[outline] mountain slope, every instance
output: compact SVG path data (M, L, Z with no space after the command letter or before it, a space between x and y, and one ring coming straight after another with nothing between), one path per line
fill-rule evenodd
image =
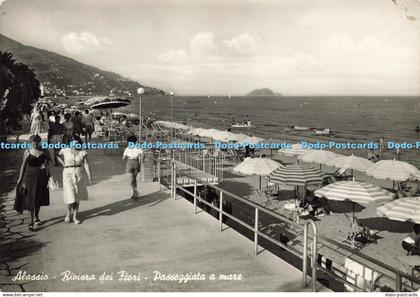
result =
M79 62L70 58L48 51L29 46L26 46L12 39L0 34L0 50L12 53L17 61L28 65L33 68L38 78L43 85L47 93L62 95L108 95L111 90L117 95L135 94L137 88L142 86L137 82L121 76L115 73L101 70L97 68ZM143 86L148 94L164 94L164 91L155 88Z

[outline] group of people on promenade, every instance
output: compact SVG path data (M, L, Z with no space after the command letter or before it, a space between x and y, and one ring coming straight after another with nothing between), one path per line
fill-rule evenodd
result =
M64 114L64 121L59 113L50 115L48 129L48 143L57 143L74 144L62 149L54 149L54 166L62 165L63 195L63 200L66 207L64 222L68 223L73 222L78 225L82 221L78 218L80 201L88 200L88 192L87 185L92 183L92 178L86 150L79 148L78 144L83 144L82 135L83 133L86 141L90 141L94 127L93 116L86 110L83 116L77 111L72 115L68 113ZM40 207L50 205L50 188L54 188L54 183L57 184L53 177L52 171L53 161L48 150L41 148L41 135L32 132L42 132L43 110L36 106L31 117L31 134L29 140L32 148L25 150L17 183L14 209L21 213L25 210L29 211L30 217L29 230L34 230L43 223L40 218ZM143 151L138 148L126 148L123 154L123 159L127 159L126 173L130 175L130 182L133 192L131 198L135 200L139 199L137 179L144 156ZM137 142L137 137L129 136L127 142Z
M53 178L52 169L52 161L48 150L41 149L41 137L38 135L32 135L29 140L32 144L30 149L25 150L17 183L16 194L14 209L21 213L25 210L28 210L30 215L30 222L27 228L32 231L38 226L42 224L39 214L41 206L48 206L50 203L50 192L51 184L55 182ZM58 162L63 168L62 176L63 182L63 200L66 207L66 214L63 222L69 223L72 221L76 224L80 224L81 220L78 217L80 202L88 200L88 192L87 185L92 183L92 178L90 166L87 158L88 152L83 149L79 149L76 145L59 150L56 157ZM124 150L123 159L127 159L126 172L129 176L133 194L130 199L139 200L139 194L137 182L137 177L141 170L141 165L144 160L144 154L142 149L128 147ZM75 144L83 144L81 137L77 135L73 135L71 141ZM137 142L136 136L129 136L127 142Z
M41 138L38 134L30 136L31 148L25 150L17 183L17 187L15 203L14 209L20 213L24 210L28 210L30 214L30 223L27 228L32 231L37 226L42 224L39 215L40 211L40 207L50 205L49 189L54 181L52 173L52 164L49 152L41 148ZM64 220L67 224L72 221L77 224L81 223L78 217L79 205L80 201L88 199L87 183L91 184L91 174L86 151L75 148L64 148L59 151L56 157L58 162L63 166L63 199L67 209L66 215ZM71 141L79 144L83 143L82 139L78 135L74 135Z

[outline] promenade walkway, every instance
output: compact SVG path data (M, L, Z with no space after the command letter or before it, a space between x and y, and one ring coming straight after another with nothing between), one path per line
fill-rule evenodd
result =
M10 277L4 273L0 276L0 290L7 291L21 290L30 291L301 291L301 272L266 250L257 256L253 256L253 243L232 229L219 231L217 221L205 212L194 215L192 205L182 198L174 200L170 198L169 191L164 189L160 191L157 183L141 183L141 199L137 202L130 199L130 190L127 178L122 172L124 167L119 156L115 156L92 150L89 155L95 185L89 187L90 200L82 203L80 217L83 221L82 225L68 224L63 222L64 208L61 190L51 192L51 206L41 209L41 218L46 222L35 232L28 232L26 215L16 215L10 210L14 193L10 193L6 201L6 215L12 219L5 228L8 232L0 244L1 257L7 260ZM191 280L185 283L154 278L158 274L189 274L197 278L205 276L205 280ZM16 276L21 270L30 274L48 275L48 280L32 281L23 280L13 281L11 276ZM71 271L75 276L88 275L91 280L75 280L63 281L64 271ZM138 278L120 282L121 271ZM229 275L237 280L219 280L220 274ZM62 171L57 167L54 171L55 176L59 177ZM100 277L104 273L108 275L108 280L100 281ZM216 280L208 280L213 273ZM112 273L113 281L109 278Z

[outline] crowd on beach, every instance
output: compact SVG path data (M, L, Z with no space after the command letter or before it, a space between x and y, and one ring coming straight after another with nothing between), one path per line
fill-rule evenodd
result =
M25 210L29 210L30 218L28 229L32 231L43 223L40 218L40 207L49 205L50 189L58 189L58 184L52 173L52 166L62 166L63 194L63 200L66 207L66 214L63 222L80 224L82 220L78 217L80 202L88 200L88 194L87 185L92 185L92 178L86 150L80 148L77 144L83 144L83 136L86 142L90 142L93 133L97 127L121 124L126 125L124 118L118 122L107 114L102 114L95 119L91 111L86 109L83 113L77 110L71 113L56 109L52 110L46 105L36 104L31 115L30 138L31 148L25 150L17 183L15 204L14 209L21 213ZM122 158L127 160L126 172L130 175L130 181L133 192L132 199L136 200L139 198L138 194L137 177L140 171L144 155L142 149L126 147ZM60 149L54 149L54 154L52 159L48 151L42 148L40 134L47 130L47 141L52 144L63 143L70 146ZM137 142L137 138L131 134L126 141Z

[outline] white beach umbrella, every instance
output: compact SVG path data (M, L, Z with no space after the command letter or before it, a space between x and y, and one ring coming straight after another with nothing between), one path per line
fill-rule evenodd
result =
M235 167L234 166L233 171L239 173L247 175L259 175L260 179L259 187L261 191L261 176L267 176L279 167L284 167L280 163L268 158L250 158L245 160Z
M139 115L138 114L130 113L126 115L127 119L138 119L139 117Z
M278 153L281 154L288 156L297 156L305 154L315 150L310 149L306 149L302 148L300 144L298 142L297 144L293 144L292 143L291 148L281 149L278 150Z
M275 170L280 167L284 166L278 162L271 159L265 158L250 158L245 160L235 167L233 169L234 172L236 172L248 175L255 175L266 176L273 172Z
M373 177L377 179L382 179L386 180L386 179L399 182L410 180L415 180L420 178L420 172L417 168L412 165L408 163L403 161L399 161L394 159L395 160L382 160L372 165L366 169L366 175Z
M235 138L235 134L231 132L227 131L219 131L221 132L214 133L212 138L217 141L225 142L229 142L234 140Z
M352 155L350 156L342 156L327 162L327 165L346 170L349 169L365 172L367 168L374 164L374 162L364 158Z
M392 220L403 221L410 221L417 224L420 224L420 197L408 197L406 198L402 198L388 203L378 208L377 211L378 215L387 217Z
M324 164L337 158L343 156L341 155L330 151L322 150L314 150L298 156L297 158L302 161L312 163Z
M245 134L241 133L238 134L234 133L233 133L234 135L232 141L237 141L235 142L241 143L245 141L251 137Z
M211 138L218 133L222 131L215 129L205 129L199 136Z
M248 136L248 138L243 139L245 140L239 141L239 143L246 144L258 144L264 141L264 139L259 137L253 136L252 137Z

